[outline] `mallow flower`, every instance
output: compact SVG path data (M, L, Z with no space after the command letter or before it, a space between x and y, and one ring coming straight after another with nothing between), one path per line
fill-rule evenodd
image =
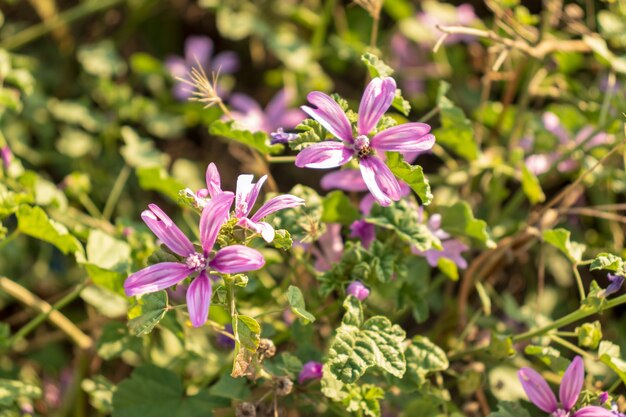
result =
M303 110L339 140L328 140L316 143L300 151L295 160L295 166L320 169L333 168L346 164L354 158L358 161L361 174L368 188L378 203L387 206L401 198L401 186L381 157L386 151L405 152L417 152L429 150L434 145L435 137L429 133L431 129L429 125L422 123L408 123L388 128L371 135L380 119L392 104L396 90L396 83L391 77L374 78L365 89L359 107L356 135L345 113L331 97L319 91L310 92L306 98L314 107L302 106Z
M428 220L427 225L428 229L441 241L442 250L430 249L422 252L413 247L411 249L414 254L425 257L428 264L432 267L437 267L440 258L444 258L449 259L455 263L459 268L464 269L468 266L467 262L461 254L470 248L462 242L452 237L441 228L442 219L440 214L433 214ZM423 208L420 208L420 220L422 217Z
M370 295L370 290L360 281L357 280L350 283L346 289L346 293L355 297L360 301L364 300Z
M240 175L237 181L237 185L235 201L235 210L234 215L238 220L237 224L242 227L252 230L262 236L268 243L273 241L275 234L275 230L269 223L260 221L269 215L281 210L304 205L304 200L298 197L288 194L279 195L270 199L265 203L253 214L251 214L252 209L256 202L261 188L267 177L266 175L260 178L257 183L252 183L253 175ZM198 195L203 198L209 196L213 199L218 196L224 193L221 188L221 178L217 169L214 163L210 163L206 172L206 179L207 189L198 190ZM233 193L226 192L228 195Z
M574 412L573 409L577 401L584 383L584 364L581 356L576 356L565 372L563 376L559 390L560 406L557 402L557 399L546 381L539 373L532 369L528 368L523 368L518 371L518 376L523 388L527 395L529 400L540 409L548 414L552 417L615 417L611 411L601 407L595 406L585 406Z
M301 384L309 380L318 380L322 378L323 374L323 364L319 362L313 361L309 361L303 365L298 377L298 382Z
M229 102L232 109L231 114L232 118L240 125L246 129L255 132L261 131L269 134L273 132L279 133L278 128L285 135L283 128L291 129L300 123L306 116L303 112L298 109L289 108L289 102L293 99L286 89L282 89L273 97L264 109L252 98L244 94L238 93L232 96Z
M196 275L187 290L186 299L191 322L195 328L201 326L207 321L212 291L211 278L215 278L214 273L233 274L256 270L264 265L265 261L260 251L241 245L232 245L214 251L214 246L221 227L229 216L229 209L234 198L232 192L223 192L211 199L203 209L199 225L202 251L198 252L191 242L168 216L156 205L150 204L149 209L143 212L141 217L154 234L174 253L184 259L178 262L163 262L149 266L130 275L123 284L127 297L156 292L178 284L189 276Z

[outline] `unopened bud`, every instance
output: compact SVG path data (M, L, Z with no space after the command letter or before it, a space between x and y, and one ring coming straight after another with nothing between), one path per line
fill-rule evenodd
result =
M239 404L236 409L236 414L235 412L236 417L256 417L256 408L254 404L249 402L246 402Z
M261 355L267 358L269 358L273 357L276 353L276 347L272 340L266 338L262 338L264 339L261 339L259 345L258 350L260 354Z
M293 386L293 382L287 377L279 377L276 381L276 394L279 396L285 396L291 393Z

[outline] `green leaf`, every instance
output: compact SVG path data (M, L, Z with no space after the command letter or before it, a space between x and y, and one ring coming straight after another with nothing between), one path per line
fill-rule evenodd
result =
M347 304L349 308L347 314L351 317L345 320L337 330L336 337L329 349L327 364L330 371L341 382L347 384L354 383L371 367L377 367L399 378L405 374L406 366L402 345L406 335L403 329L397 325L393 325L386 317L380 316L373 317L364 322L360 327L353 325L358 323L359 319L354 318L355 312L350 310L355 306L354 297L350 296Z
M125 145L121 147L120 152L127 164L134 168L144 168L165 167L169 161L168 155L163 153L156 148L154 141L147 138L141 138L133 129L128 126L124 126L120 130Z
M437 260L437 266L441 272L449 278L454 281L458 281L459 277L458 268L455 262L448 258L442 257Z
M524 193L532 204L536 204L545 201L545 194L544 194L537 176L530 171L526 166L527 165L522 165L522 188Z
M287 291L287 296L292 312L305 321L306 323L315 321L315 317L311 313L307 311L303 295L300 289L296 286L290 285Z
M221 136L228 138L248 146L258 151L262 154L276 154L282 152L283 146L279 144L270 145L268 135L263 132L255 132L253 133L247 130L238 129L234 121L230 121L226 122L221 120L215 120L210 126L209 132L214 135Z
M580 243L570 241L570 231L560 228L559 229L549 230L545 230L542 236L544 241L550 244L558 249L567 256L570 261L576 263L581 261L585 249L585 245Z
M41 398L42 392L40 388L34 385L17 380L5 379L0 379L0 406L7 407L17 404L20 397L25 397L34 399Z
M52 244L65 254L72 253L79 258L84 256L84 251L82 246L78 240L62 225L48 218L44 210L39 207L32 207L25 205L21 205L16 214L18 222L18 229L24 234L47 242Z
M495 247L495 243L491 239L487 230L487 226L486 222L475 218L468 203L463 200L451 206L447 207L442 210L442 221L441 228L453 235L461 235L476 239L488 247Z
M619 257L609 253L600 253L594 259L590 266L590 271L597 270L606 270L616 272L624 269L624 264L623 260Z
M563 373L570 363L567 359L563 358L558 350L549 346L543 346L529 345L525 347L524 352L528 355L537 357L540 360L554 372Z
M287 230L283 229L275 230L275 235L272 244L275 248L283 250L290 250L293 244L293 240L290 234Z
M407 367L405 378L412 382L418 387L426 383L426 379L431 373L445 371L450 366L445 352L426 337L416 336L412 340L412 344L408 346L405 352Z
M78 49L77 58L86 72L92 75L100 77L109 78L124 74L126 70L126 64L116 51L114 42L108 39L97 43L88 45L83 45Z
M123 317L128 312L129 303L125 297L104 287L96 285L85 287L81 292L80 296L83 300L95 308L98 312L106 317L113 318Z
M350 412L371 417L380 417L380 405L379 400L384 399L384 391L379 387L369 384L364 384L362 387L355 384L345 384L338 380L330 371L327 365L324 365L323 372L323 377L321 382L323 394L334 401L342 403L346 410Z
M360 300L353 296L349 294L343 302L343 306L346 311L342 319L342 323L343 325L360 327L363 323L364 319L362 305Z
M498 411L493 412L488 415L488 417L530 417L529 412L524 409L517 403L507 401L503 401L498 403Z
M454 105L452 101L445 96L450 86L448 83L442 81L440 85L438 96L438 104L440 111L441 127L433 131L438 143L469 161L478 159L479 149L474 137L474 133L471 121L465 115L462 109Z
M102 375L97 375L92 379L84 379L81 383L81 387L89 396L89 403L97 410L104 414L108 415L112 413L113 409L113 394L116 388L114 384Z
M601 324L598 320L590 323L584 323L576 328L576 333L578 337L578 342L579 346L584 347L590 349L596 349L601 341L603 336Z
M174 372L149 364L135 369L130 378L121 382L113 395L113 417L135 417L139 416L162 417L211 417L215 408L230 406L230 400L212 396L203 391L193 396L186 396L184 388L179 378Z
M626 383L626 361L623 360L621 356L621 350L619 346L611 342L607 341L602 341L599 346L598 355L601 361L611 368L619 377L623 383Z
M360 214L358 209L354 207L347 195L341 191L332 191L323 200L323 210L321 220L328 223L339 223L346 226L351 225L356 220L360 218Z
M112 322L104 325L102 333L97 343L97 352L100 357L106 360L110 360L120 356L125 350L139 350L141 347L141 340L129 335L127 327L123 323L117 322Z
M384 63L380 58L375 55L371 53L366 53L361 56L361 60L366 66L372 78L379 77L387 77L392 75L394 71L391 67Z
M401 200L388 207L383 207L379 205L374 205L371 210L370 215L366 221L380 227L391 230L402 240L418 250L425 251L434 247L440 249L441 247L439 240L428 228L427 226L419 222L417 211L407 204L405 200Z
M394 152L387 152L387 159L386 163L394 175L408 184L411 188L419 197L423 205L429 205L433 197L428 180L424 175L422 167L418 165L415 166L411 165L405 161L400 153Z
M249 398L250 394L250 390L247 386L247 381L243 378L234 378L231 376L226 374L221 376L217 383L216 383L209 389L209 393L213 396L222 397L234 400L243 401Z
M153 293L146 294L136 299L136 303L132 306L128 313L129 320L128 325L131 334L135 336L142 336L150 333L165 315L168 309L168 299L166 291L161 291Z
M236 325L238 340L243 347L251 352L256 352L259 345L260 339L261 328L258 322L254 318L243 315L237 315L237 323L232 323L234 328Z
M140 187L145 190L151 190L156 191L168 197L173 201L178 201L179 193L180 190L185 188L183 184L170 176L164 168L156 167L143 167L137 169L136 172L139 182Z
M87 261L92 264L105 269L116 270L121 266L125 269L127 263L131 253L130 246L125 242L115 238L97 229L93 229L89 234L86 247L87 257Z

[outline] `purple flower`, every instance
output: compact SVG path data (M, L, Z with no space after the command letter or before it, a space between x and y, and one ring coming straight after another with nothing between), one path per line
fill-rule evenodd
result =
M452 260L459 268L464 269L468 266L467 262L461 254L469 249L469 247L460 241L450 237L450 235L441 229L441 215L435 214L429 218L427 225L430 230L435 236L441 240L442 250L432 249L425 251L420 251L415 248L411 249L414 254L425 257L428 263L432 267L437 267L439 259L444 258Z
M237 181L237 185L235 201L235 216L238 220L237 224L244 228L252 230L261 235L268 243L273 241L275 234L275 230L269 223L260 221L264 218L280 210L304 205L304 200L298 197L288 194L280 195L272 198L265 203L258 209L254 215L250 216L253 207L258 197L261 188L267 177L265 176L261 177L257 183L252 183L253 175L240 175ZM207 189L197 192L202 195L209 195L212 199L224 193L221 189L221 179L215 164L210 163L206 172L206 179ZM229 191L225 193L233 195Z
M557 115L550 112L545 112L542 117L544 127L558 139L560 147L577 147L583 144L583 150L587 151L595 147L612 142L615 137L604 132L600 132L590 137L594 130L594 127L588 125L584 127L573 137L568 133L561 123ZM536 154L528 156L525 161L526 165L530 171L536 175L540 175L549 171L555 163L561 159L564 151L558 150L545 154ZM568 158L558 163L557 170L562 173L570 172L575 169L578 165L574 159ZM531 138L525 138L524 148L529 149L533 141Z
M155 292L176 285L192 274L198 273L187 289L186 298L191 321L194 327L201 327L207 320L212 291L211 278L213 271L225 274L238 273L256 270L262 267L265 261L261 253L254 249L241 245L228 246L212 252L222 224L229 218L229 209L234 198L233 193L225 192L211 199L204 207L199 225L202 248L202 252L198 253L191 242L174 223L158 206L151 204L148 209L142 213L142 218L146 224L159 239L172 251L183 258L183 262L164 262L152 265L130 275L124 283L126 296L132 296Z
M264 109L252 98L244 94L234 94L230 100L229 104L234 109L231 113L233 119L244 128L250 131L255 132L261 131L269 134L281 128L291 129L300 123L306 116L303 112L297 109L292 109L288 106L292 98L287 89L282 89L276 94Z
M270 144L285 144L297 138L298 134L292 133L284 132L284 128L280 127L275 131L270 133Z
M355 297L361 301L365 300L370 294L370 290L361 282L357 280L352 282L347 288L346 293Z
M610 283L604 291L604 296L607 296L615 293L619 291L623 285L625 278L622 276L617 274L613 274L609 273L608 275L607 273L607 278L609 279Z
M375 231L375 226L372 224L367 222L366 220L361 219L353 222L350 226L351 234L350 232L350 237L359 239L365 248L369 248L376 236Z
M448 26L468 26L475 22L477 18L472 5L465 3L456 7L435 2L423 2L424 11L418 14L417 19L426 31L419 36L423 38L424 45L433 45L443 34L437 27L437 25ZM449 35L444 39L444 44L453 44L463 42L470 42L476 38L470 35L456 34Z
M311 251L316 258L314 266L316 270L323 272L329 270L335 262L339 262L343 253L344 247L343 241L341 235L341 224L335 223L328 223L326 232L320 236L318 240L319 250L315 246L311 246Z
M576 403L584 383L584 364L581 356L576 356L565 372L563 376L559 390L559 398L561 402L561 408L558 404L554 394L545 380L539 373L532 369L528 368L523 368L518 371L518 376L523 388L531 402L535 404L538 408L554 417L614 417L613 413L605 408L594 406L587 406L580 409L572 414L572 409Z
M423 123L408 123L392 127L376 133L373 137L369 137L380 119L391 105L396 91L396 82L391 78L373 78L366 89L360 102L356 138L353 132L352 127L346 115L339 105L329 96L321 92L310 92L306 98L316 107L303 106L302 109L340 141L330 140L314 144L299 152L295 161L296 166L320 169L337 167L346 164L355 157L358 161L362 178L379 205L387 206L401 198L401 188L399 182L378 154L387 151L405 152L426 151L433 146L435 139L430 133L430 126Z
M1 148L0 149L0 157L2 158L3 164L5 169L9 169L11 163L13 158L13 155L9 147L5 145Z
M314 361L310 361L303 365L303 366L298 377L298 382L301 384L309 380L318 380L322 378L323 374L323 364L319 362Z
M203 36L189 36L185 42L185 57L171 55L166 58L165 64L172 77L177 78L186 78L188 73L192 67L199 65L207 72L218 71L222 74L229 74L235 72L239 66L239 62L236 54L230 51L226 51L213 56L213 42L210 38ZM184 82L178 82L174 85L173 92L174 96L180 101L184 101L191 97L192 93Z
M232 337L229 337L219 332L216 336L216 343L221 347L225 349L233 349L235 346L235 342ZM228 333L233 334L233 326L229 323L224 326L224 332Z

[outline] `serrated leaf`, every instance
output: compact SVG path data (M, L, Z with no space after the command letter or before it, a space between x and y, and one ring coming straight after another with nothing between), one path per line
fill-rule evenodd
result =
M236 325L238 341L243 347L251 352L256 352L259 346L261 329L260 325L254 318L243 315L237 315L237 323L232 323L234 328Z
M468 203L463 200L451 206L443 208L441 215L442 219L441 228L451 234L465 236L476 239L488 247L494 247L495 243L491 239L487 230L487 226L486 222L475 218Z
M626 361L623 360L621 356L621 350L619 346L609 341L602 341L599 346L598 355L599 359L613 370L619 377L623 383L626 383Z
M307 322L315 322L315 317L311 313L307 311L303 295L300 289L290 284L287 291L287 296L290 307L293 313Z
M271 245L278 249L287 250L291 248L293 244L293 240L290 234L287 230L283 229L275 230L275 235Z
M624 268L624 264L623 260L619 257L615 255L608 253L600 253L594 259L590 266L590 271L597 270L606 270L610 271L615 272Z
M437 139L438 143L469 161L477 159L479 153L479 149L474 137L474 132L471 121L468 119L462 109L454 105L452 101L445 96L449 88L449 84L442 81L440 85L437 102L440 110L441 127L437 129L433 132Z
M174 372L149 364L135 369L130 378L121 382L113 395L113 417L135 417L139 416L164 417L212 417L214 408L230 406L230 400L212 396L203 391L193 396L186 396L184 388L178 376Z
M32 384L26 383L19 380L4 379L0 379L0 406L8 407L14 404L18 404L19 397L25 397L34 399L41 398L42 392L40 388Z
M570 237L571 233L567 229L558 228L560 229L549 230L545 230L542 236L544 241L555 247L565 254L571 262L581 262L583 254L586 248L584 244L570 241Z
M84 257L83 248L79 241L70 233L65 226L49 218L43 209L39 207L32 207L25 205L21 205L16 214L18 222L18 229L24 234L47 242L52 244L65 254L70 253L74 253L78 258Z
M407 365L407 371L405 377L415 384L419 387L426 382L426 379L431 373L445 371L449 366L449 362L445 353L442 349L425 337L419 336L415 336L412 340L412 344L408 346L405 352L405 356Z
M135 336L142 336L150 333L159 322L166 314L168 307L168 299L166 291L160 291L153 293L145 294L137 298L135 303L128 312L128 316L129 320L128 325L131 334Z
M419 197L423 205L429 205L433 197L428 180L424 175L422 167L418 165L411 165L404 160L401 154L394 152L387 152L387 159L386 163L394 175L406 183Z
M488 417L530 417L529 412L523 408L517 403L507 401L503 401L498 403L498 411L493 412L488 415Z
M350 225L361 217L359 211L351 202L347 195L342 191L333 191L324 197L323 202L323 209L321 221L328 223L339 223L346 226Z
M225 137L248 146L258 151L263 154L276 154L282 152L283 146L279 144L270 145L268 135L263 132L251 132L247 130L238 129L235 122L231 121L226 122L221 120L215 120L210 126L209 132L214 135Z
M361 56L361 60L366 66L372 78L379 77L387 77L393 74L394 70L389 66L382 61L379 57L371 53L366 53Z

